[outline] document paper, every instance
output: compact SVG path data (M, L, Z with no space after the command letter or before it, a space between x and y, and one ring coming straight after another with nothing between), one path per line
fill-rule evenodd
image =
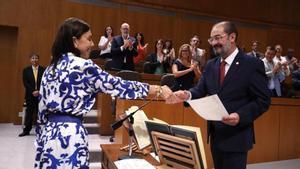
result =
M196 113L200 116L206 120L215 121L221 121L224 116L228 115L228 113L224 106L217 95L216 94L214 95L208 96L203 98L191 100L187 101Z
M155 169L155 167L150 164L150 163L143 159L125 159L123 160L115 161L114 163L118 169Z

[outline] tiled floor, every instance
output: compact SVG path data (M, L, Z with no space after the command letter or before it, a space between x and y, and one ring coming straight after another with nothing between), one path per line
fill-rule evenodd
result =
M5 124L0 124L0 169L29 169L33 168L35 153L34 143L35 135L33 134L29 136L19 138L18 135L22 130L21 125ZM254 164L248 165L246 169L300 169L300 159L296 159L292 160L280 161L273 162ZM105 137L94 135L89 136L90 149L97 149L100 144L109 144L108 137Z
M0 169L29 169L33 168L35 155L35 149L34 145L35 135L33 130L31 131L31 135L23 137L18 137L18 134L22 132L22 128L21 125L5 124L0 124ZM100 149L100 144L110 144L109 137L105 137L97 135L89 135L89 148L91 152L96 149Z

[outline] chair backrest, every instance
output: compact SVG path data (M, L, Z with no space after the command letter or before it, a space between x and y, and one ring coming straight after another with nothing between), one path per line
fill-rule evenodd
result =
M107 70L111 70L112 68L112 63L113 63L112 59L107 59L106 61L105 59L104 65L104 69Z
M153 71L151 67L151 63L147 61L145 63L144 61L143 68L143 72L146 73L152 74L153 72Z
M170 88L173 88L174 87L176 83L175 76L172 74L166 74L162 76L160 83L161 86L166 85Z
M125 80L140 81L141 81L141 76L138 72L134 71L126 70L122 70L118 72L117 71L116 76L118 76Z
M99 58L100 52L100 50L92 50L90 53L90 57L91 59L95 59Z

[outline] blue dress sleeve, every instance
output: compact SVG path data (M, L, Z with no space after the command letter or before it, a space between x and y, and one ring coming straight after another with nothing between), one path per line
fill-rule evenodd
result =
M84 73L86 76L86 81L89 85L91 89L94 93L98 92L102 92L110 95L115 97L119 97L125 99L133 99L144 98L148 95L149 89L149 84L136 81L134 81L124 80L119 77L114 76L102 70L99 66L95 64L90 60L88 60L88 61L84 67Z

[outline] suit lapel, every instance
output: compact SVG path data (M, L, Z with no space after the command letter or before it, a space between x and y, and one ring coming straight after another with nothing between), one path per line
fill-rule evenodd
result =
M241 52L239 52L233 61L224 79L223 84L221 87L221 90L229 81L230 83L230 80L235 73L236 73L239 68L241 63L240 64L241 60Z

